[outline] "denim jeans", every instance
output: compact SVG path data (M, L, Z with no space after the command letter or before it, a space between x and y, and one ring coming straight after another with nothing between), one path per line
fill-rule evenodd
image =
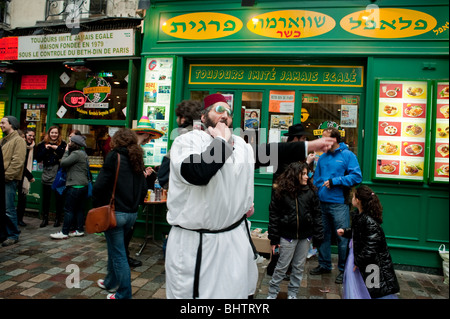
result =
M290 281L288 287L288 296L296 297L302 280L305 263L310 246L310 242L306 239L294 240L289 241L283 238L280 238L280 255L275 269L269 284L269 296L276 297L280 289L280 285L284 278L290 264L292 264L292 270L290 276Z
M66 189L64 212L64 221L62 229L62 234L68 235L71 228L72 224L75 224L75 230L78 230L79 232L83 232L84 222L84 212L85 204L87 193L87 186L82 188L74 188L69 186Z
M329 203L321 202L322 218L323 224L324 240L318 250L319 254L318 260L319 262L319 266L330 271L332 269L331 260L331 242L332 234L334 234L337 239L338 251L338 269L343 272L345 268L345 264L348 246L348 239L337 235L336 232L338 228L346 228L350 226L349 206L345 204Z
M19 238L20 231L18 228L17 212L15 206L15 198L17 187L17 181L13 180L15 181L5 182L5 198L6 216L7 216L6 220L6 224L7 238L9 239L18 240Z
M104 283L107 290L110 290L118 287L115 296L116 299L132 299L131 275L126 252L125 241L125 234L129 232L134 224L137 217L137 213L125 213L116 211L117 226L115 228L105 231L105 236L107 243L108 255L107 274Z

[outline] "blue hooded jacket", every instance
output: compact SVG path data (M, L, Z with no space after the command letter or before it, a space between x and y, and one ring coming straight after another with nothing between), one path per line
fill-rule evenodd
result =
M334 151L329 151L321 155L318 162L314 175L314 184L318 189L318 195L321 202L345 204L344 190L362 182L362 174L356 155L350 151L345 143L340 143L338 148ZM331 188L323 187L323 183L329 179Z

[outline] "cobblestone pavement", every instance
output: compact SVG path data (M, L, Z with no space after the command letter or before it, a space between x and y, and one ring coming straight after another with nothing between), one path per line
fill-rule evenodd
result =
M32 217L25 217L26 227L21 228L22 232L18 243L8 247L0 247L0 299L106 299L107 292L97 286L96 281L104 277L106 273L107 255L105 238L99 235L91 234L65 240L53 240L48 236L61 228L54 228L51 221L46 228L39 228L40 220ZM133 299L166 299L163 251L161 247L150 242L139 257L135 256L142 242L142 238L133 238L130 247L132 257L141 260L143 265L132 269L131 274L133 295ZM449 287L443 283L443 276L420 273L400 270L396 270L401 289L399 296L402 299L449 299ZM313 257L306 262L306 269L298 297L302 299L340 299L342 286L334 283L337 272L335 268L331 274L313 276L309 275L309 270L317 266L317 259ZM258 263L259 277L255 299L266 299L270 277L265 273L268 262L267 258ZM74 267L79 269L79 287L68 288L73 282L72 278L75 274ZM288 281L283 281L278 299L286 299ZM336 256L332 257L336 266Z

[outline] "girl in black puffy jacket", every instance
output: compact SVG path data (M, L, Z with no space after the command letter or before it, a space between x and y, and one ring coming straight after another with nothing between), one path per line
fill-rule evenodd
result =
M273 194L269 209L269 222L268 231L273 253L277 253L275 249L279 247L279 258L269 285L269 290L268 299L275 299L280 289L280 284L283 279L290 264L292 264L292 268L288 290L288 299L296 299L301 282L305 263L310 246L310 240L312 240L314 246L319 246L323 239L322 216L319 201L314 188L308 176L309 169L306 163L295 162L290 164L284 172L275 181Z
M337 235L352 238L349 255L345 269L343 286L344 288L344 299L368 299L372 298L397 299L396 293L400 290L390 254L387 245L384 232L380 225L382 222L382 207L377 195L367 186L363 185L356 189L353 195L352 202L353 206L357 209L352 219L352 227L345 229L337 229Z

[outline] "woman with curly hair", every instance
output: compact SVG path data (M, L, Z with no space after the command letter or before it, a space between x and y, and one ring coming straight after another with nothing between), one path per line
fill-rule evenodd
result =
M374 298L393 299L397 298L396 293L399 292L399 286L383 230L380 225L382 222L382 206L378 197L368 186L363 185L355 190L352 200L352 204L356 209L352 219L352 227L345 229L337 229L337 235L352 238L349 244L350 249L345 267L343 283L343 295L344 299L369 299Z
M268 231L274 255L278 246L280 255L269 285L268 299L275 299L279 292L281 283L291 263L292 267L288 289L288 299L296 299L301 282L305 263L310 246L311 238L314 246L320 245L323 239L322 222L322 217L319 200L314 188L308 176L309 168L307 163L295 162L290 164L287 168L275 181L273 194L269 209L269 222Z
M101 279L97 282L100 288L110 290L117 288L116 293L107 295L107 299L131 299L132 295L130 270L128 262L124 240L124 235L129 232L135 222L139 205L143 203L147 190L147 186L144 175L143 149L138 145L136 135L131 129L123 128L116 132L112 138L111 143L112 150L107 155L103 166L98 176L93 188L93 207L106 206L109 202L112 194L118 162L118 156L120 156L120 164L117 184L115 194L115 212L117 223L117 227L105 231L105 235L107 243L108 253L107 275L104 280Z

